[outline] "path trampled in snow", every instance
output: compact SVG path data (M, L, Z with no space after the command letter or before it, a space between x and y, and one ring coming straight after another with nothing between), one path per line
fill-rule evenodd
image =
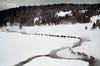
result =
M5 64L1 64L0 65L3 66L11 66L15 64L15 66L23 66L25 63L25 66L33 66L31 65L40 66L42 63L39 61L43 60L50 59L49 63L45 63L46 65L42 64L45 66L52 63L51 62L52 59L53 61L56 65L49 65L52 66L60 66L60 62L61 64L63 63L64 65L62 66L67 66L64 64L69 64L67 65L72 66L76 63L77 66L87 66L89 63L89 66L94 66L95 60L96 58L96 60L99 59L99 53L95 53L97 54L94 53L99 51L98 47L99 49L99 40L98 42L99 31L95 30L86 30L86 31L82 29L83 30L72 30L72 29L68 30L68 29L69 28L65 29L66 27L63 26L63 28L60 26L53 27L54 29L50 29L53 28L51 27L45 28L41 27L43 28L38 27L41 29L36 28L36 31L32 33L31 32L27 32L27 29L25 32L21 31L22 32L17 31L7 32L10 30L3 30L6 32L0 32L0 42L2 43L0 49L1 49L0 51L2 55L1 54L2 59L1 57L3 63L5 62ZM84 41L89 41L88 38L86 40L86 36L89 37L90 41L91 42L86 42ZM91 53L92 47L90 46L93 46L94 48L92 54ZM71 65L69 65L70 61L73 62L75 62ZM97 47L96 49L95 46L94 42L97 43L96 46ZM4 60L10 61L10 63L8 63ZM95 66L99 66L100 63L98 61L98 65ZM39 63L40 65L36 65L35 63ZM11 60L8 58L12 57ZM96 37L97 37L97 41L95 38ZM76 29L75 25L73 28L75 27L75 29ZM77 64L79 61L79 65ZM43 32L43 34L42 35L42 30ZM21 53L23 55L20 55ZM56 62L56 63L54 62L55 60ZM46 31L44 31L45 30L46 28ZM51 28L49 29L47 28ZM93 36L95 35L95 37ZM85 35L85 39L84 37ZM11 54L12 52L12 56ZM18 53L19 55L17 55ZM30 62L31 60L31 64ZM53 31L50 31L51 30ZM55 31L56 30L58 31ZM39 33L41 34L38 34ZM74 36L71 36L72 35ZM75 37L76 36L78 37ZM42 44L44 45L41 45ZM8 53L9 52L11 53ZM95 59L94 58L95 56Z
M43 34L35 34L37 33L33 34L34 35L50 36L55 37L70 38L79 39L79 41L75 43L74 43L72 47L64 47L54 50L50 50L52 51L48 53L50 54L43 55L39 55L31 57L23 61L19 62L20 63L13 65L16 66L22 66L27 63L31 61L36 58L41 57L48 57L58 59L63 59L67 60L65 59L70 60L80 60L85 61L89 63L89 66L94 66L95 62L95 58L92 56L89 57L88 55L84 53L72 51L74 50L71 49L77 47L81 46L82 43L86 41L90 41L89 40L80 38L80 37L71 36L59 35ZM69 54L66 54L67 57L65 57L59 56L59 53L57 53L61 51L62 50L69 50L65 52ZM69 56L67 55L70 54ZM27 34L26 32L25 34Z

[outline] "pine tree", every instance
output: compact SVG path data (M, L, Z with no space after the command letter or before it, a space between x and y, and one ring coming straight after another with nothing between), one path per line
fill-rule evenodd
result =
M100 30L100 22L99 18L96 22L96 24L99 28Z
M85 26L85 30L89 27Z
M93 22L92 29L96 29L97 27L96 23L94 23Z
M19 27L19 29L22 29L22 24L20 24Z

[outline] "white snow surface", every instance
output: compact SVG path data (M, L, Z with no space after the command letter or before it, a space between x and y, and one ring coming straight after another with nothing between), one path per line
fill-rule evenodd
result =
M66 38L53 37L45 36L41 36L31 35L33 33L37 33L50 34L56 34L70 36L77 36L91 40L92 41L82 43L82 46L79 47L74 49L73 50L77 52L83 52L89 55L90 56L94 56L96 59L97 60L95 66L100 66L100 31L99 29L91 30L90 31L91 23L87 23L89 24L82 24L69 25L65 25L49 26L41 26L27 27L23 27L20 31L19 29L17 30L13 28L13 30L12 29L7 27L3 27L0 32L0 66L12 66L17 63L26 59L33 56L40 55L44 54L42 55L48 54L51 50L56 49L58 49L62 47L67 47L72 46L76 41L77 43L78 39ZM67 66L88 66L88 63L80 60L69 60L59 59L55 59L47 57L41 57L33 60L27 64L23 65L26 66ZM71 57L73 56L66 53L65 49L64 51L57 52L57 54L63 57ZM17 32L2 32L2 29L8 29L12 31L16 31ZM30 35L24 34L19 33L20 32L25 33L29 33L31 34ZM88 29L86 30L83 28L87 25L88 27ZM65 55L67 54L67 56Z
M60 16L61 17L65 17L66 15L71 16L72 16L71 12L73 11L69 11L63 12L64 11L59 11L59 12L55 14L59 17Z
M79 10L79 12L83 13L87 12L87 10Z
M93 16L90 18L91 22L95 22L95 24L97 20L100 20L100 15L96 15L94 16Z

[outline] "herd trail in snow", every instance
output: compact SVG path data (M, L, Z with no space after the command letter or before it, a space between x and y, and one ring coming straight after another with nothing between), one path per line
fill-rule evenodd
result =
M31 57L23 61L20 62L16 64L14 66L23 66L24 64L26 64L36 58L39 58L39 57L50 57L50 58L54 58L54 59L64 59L64 60L81 60L82 61L88 62L89 64L88 66L94 66L95 63L95 58L93 56L88 56L87 54L81 52L75 52L75 51L73 51L73 48L75 48L81 46L83 42L85 42L85 41L90 41L90 40L79 37L76 37L76 36L66 36L67 35L37 34L37 33L34 33L34 34L29 34L29 33L22 33L22 34L28 34L28 35L51 36L51 37L60 37L60 38L73 38L73 39L78 39L79 41L73 44L73 46L70 47L62 47L58 49L53 49L53 50L51 50L51 52L49 52L49 54L46 54L46 55L37 55L37 56L33 56L33 57ZM58 55L58 53L59 51L66 50L67 53L71 54L71 55L73 55L73 57L67 57L67 54L66 57L62 57ZM67 58L66 57L67 57Z

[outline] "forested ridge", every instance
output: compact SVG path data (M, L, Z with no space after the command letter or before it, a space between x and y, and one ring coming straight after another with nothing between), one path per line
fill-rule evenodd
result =
M1 26L6 26L8 22L12 25L17 23L21 25L28 26L40 25L44 25L46 24L51 25L55 24L55 25L59 24L76 23L86 23L90 22L90 17L94 16L95 15L100 15L100 3L94 4L75 4L69 3L71 4L60 3L62 4L53 4L43 5L35 6L37 5L31 6L21 6L14 8L9 9L0 11L0 26L3 27ZM70 16L67 14L63 17L57 15L55 14L61 12L59 11L66 12L72 11L71 12L72 16Z

